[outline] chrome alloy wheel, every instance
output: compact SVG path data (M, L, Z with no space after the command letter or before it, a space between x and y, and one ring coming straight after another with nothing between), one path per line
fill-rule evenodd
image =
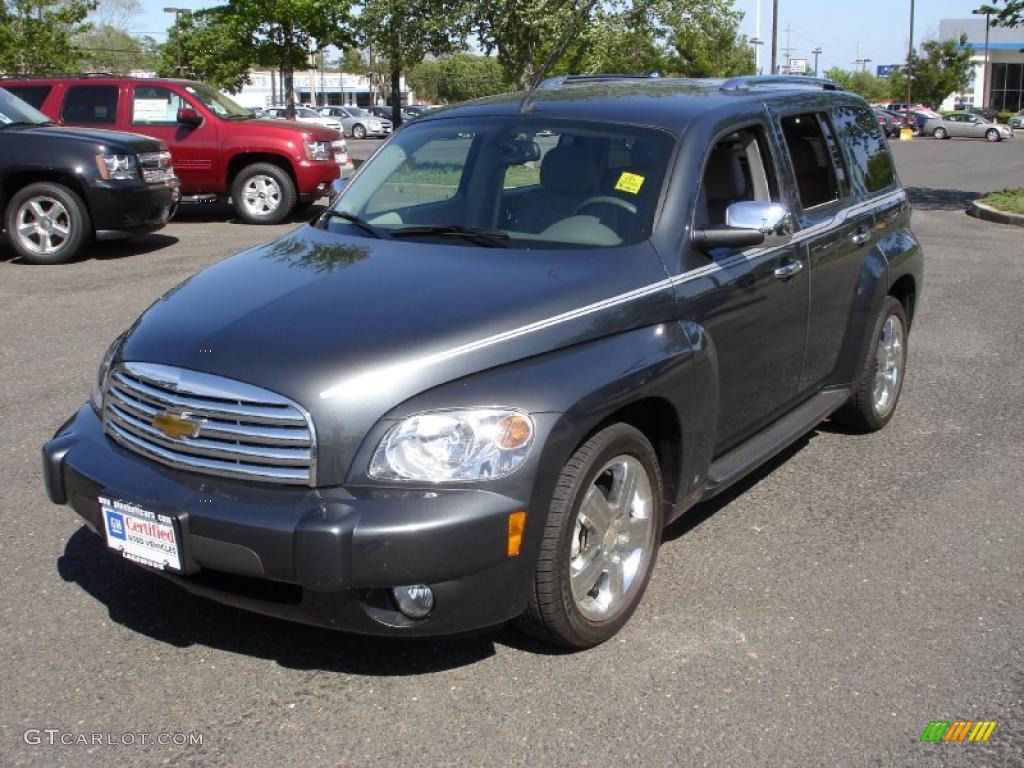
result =
M889 315L882 326L876 350L876 364L873 388L873 406L877 416L884 417L890 413L894 406L899 393L903 375L905 330L901 319L894 315Z
M20 244L28 251L39 254L52 254L61 249L71 236L71 220L69 212L61 202L50 196L38 196L27 199L16 211L16 236Z
M652 554L656 533L652 524L653 498L651 479L639 460L629 455L619 455L607 462L586 491L577 514L572 538L569 567L571 591L577 608L584 617L592 621L606 621L613 618L628 606L630 592L642 578Z
M265 217L273 214L281 206L282 192L280 185L272 176L261 174L256 174L246 180L242 189L243 203L251 215L258 217Z

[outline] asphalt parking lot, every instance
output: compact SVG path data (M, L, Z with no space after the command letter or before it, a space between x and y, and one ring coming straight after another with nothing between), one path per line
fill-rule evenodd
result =
M915 204L914 227L927 252L925 292L910 340L909 372L899 411L887 430L868 436L848 435L824 425L711 506L697 507L668 530L653 580L641 609L615 641L581 654L553 654L508 631L476 639L414 643L362 639L254 616L200 600L111 557L69 510L48 504L42 487L38 448L87 396L104 348L154 299L192 273L232 253L283 233L300 222L262 229L234 223L226 206L189 207L166 229L135 242L95 245L79 263L52 267L24 266L0 240L0 316L4 330L0 376L0 474L3 478L0 547L0 763L13 766L206 765L404 765L1024 766L1024 497L1022 481L1024 230L978 221L963 214L968 201L982 191L1024 183L1024 142L923 141L893 144L899 170ZM987 744L921 744L918 739L930 720L998 720ZM27 728L109 736L115 745L49 745L46 733L26 738ZM122 734L202 733L202 745L121 744ZM356 158L371 144L352 141Z

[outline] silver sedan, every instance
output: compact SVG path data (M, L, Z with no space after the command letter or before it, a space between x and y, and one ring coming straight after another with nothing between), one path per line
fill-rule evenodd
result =
M321 115L328 116L340 121L344 134L352 138L361 139L371 136L388 136L392 131L392 122L379 117L368 111L358 107L327 106L319 109Z
M984 138L992 143L1013 138L1013 131L1010 127L987 121L979 115L966 112L958 112L927 120L924 125L922 131L926 135L930 135L938 139L945 139L955 137Z

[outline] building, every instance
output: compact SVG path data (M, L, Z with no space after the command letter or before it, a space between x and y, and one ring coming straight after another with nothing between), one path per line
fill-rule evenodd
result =
M367 76L335 72L296 71L292 80L297 104L352 106L365 107L385 103ZM284 93L280 73L270 70L251 70L249 77L250 82L237 93L231 96L241 106L263 108L283 103ZM400 82L402 104L412 103L413 92L407 87L403 76Z
M1016 112L1024 108L1024 26L1009 28L998 27L989 29L988 56L988 67L985 60L986 20L982 15L967 19L948 19L940 21L939 38L943 40L957 40L965 33L974 52L975 72L973 88L961 94L953 94L942 105L945 110L961 104L983 107L990 107L999 111Z

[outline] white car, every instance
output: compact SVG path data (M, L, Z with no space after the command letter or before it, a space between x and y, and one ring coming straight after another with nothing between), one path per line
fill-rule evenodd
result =
M342 132L342 125L340 121L334 117L326 116L320 114L312 108L300 106L295 106L295 120L299 122L312 123L338 131ZM283 119L287 119L287 108L283 106L273 106L264 111L266 115L274 118Z

